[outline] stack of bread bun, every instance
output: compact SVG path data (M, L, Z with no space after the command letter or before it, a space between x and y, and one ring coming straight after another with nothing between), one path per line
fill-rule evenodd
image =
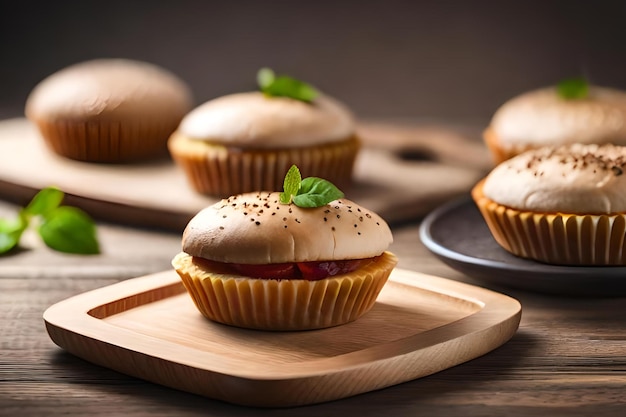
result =
M626 93L613 89L585 85L586 91L577 97L564 97L555 86L526 93L509 101L498 109L484 135L485 141L497 165L472 191L472 195L496 241L506 250L517 256L551 264L566 265L626 265L626 175L626 97Z

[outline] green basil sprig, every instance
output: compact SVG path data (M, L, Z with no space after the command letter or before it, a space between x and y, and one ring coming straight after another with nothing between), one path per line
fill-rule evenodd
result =
M572 78L563 80L557 84L557 92L560 97L564 99L569 100L582 99L587 97L589 93L589 85L586 79L578 77L580 78Z
M269 96L280 96L287 97L306 102L312 102L319 94L317 90L312 86L304 82L285 75L276 75L273 70L266 68L261 68L257 74L257 80L260 90L265 94Z
M59 189L52 187L42 189L36 194L27 206L20 210L17 219L11 220L0 219L0 254L4 254L17 246L25 230L34 223L39 235L47 246L54 250L67 253L82 254L96 254L100 252L95 223L84 211L75 207L61 205L64 195Z
M292 201L297 207L309 208L320 207L325 205L332 201L344 197L344 193L338 189L335 185L328 181L317 177L308 177L302 180L301 174L297 166L292 165L285 176L283 188L284 190L280 195L280 203L289 205Z

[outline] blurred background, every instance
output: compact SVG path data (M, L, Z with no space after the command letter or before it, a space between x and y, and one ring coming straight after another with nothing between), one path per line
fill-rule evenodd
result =
M555 83L567 77L584 75L597 84L626 89L626 1L429 1L389 0L297 1L293 0L179 1L103 1L4 1L0 7L0 118L22 116L25 99L35 84L50 74L75 62L102 57L124 57L152 62L173 71L192 86L197 104L217 96L255 88L255 75L258 67L267 66L311 83L348 104L359 118L438 121L484 126L500 103L524 91Z

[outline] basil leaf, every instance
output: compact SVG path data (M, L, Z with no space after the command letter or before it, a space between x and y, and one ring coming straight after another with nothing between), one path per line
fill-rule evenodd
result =
M268 68L262 68L257 74L257 81L262 92L270 96L280 96L287 97L306 102L310 102L318 96L318 91L310 85L304 82L285 75L276 76L272 70Z
M49 212L43 217L43 221L39 227L38 231L45 244L52 249L62 252L80 254L95 254L99 253L99 245L96 236L96 228L92 219L85 212L75 207L65 206L61 206Z
M280 195L280 202L283 204L287 204L291 203L293 195L294 197L300 188L301 180L301 175L299 170L296 165L292 165L288 171L285 177L283 185L283 191Z
M328 181L317 177L309 177L302 180L298 194L293 199L294 204L300 207L320 207L334 200L344 197L344 193L339 190L335 185Z
M58 189L53 187L48 187L39 191L22 211L27 215L43 215L59 207L64 197L64 193Z
M582 99L587 97L589 92L589 86L587 81L583 78L573 78L569 79L565 79L558 83L557 88L557 92L560 97L567 100L578 99Z
M17 220L11 221L3 219L0 219L0 254L3 254L11 250L16 247L22 235L28 224L24 217L20 216Z

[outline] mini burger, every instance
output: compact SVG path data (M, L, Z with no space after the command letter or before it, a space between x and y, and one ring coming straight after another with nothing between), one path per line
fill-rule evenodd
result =
M212 99L198 106L186 115L168 141L168 148L173 159L184 174L193 190L199 193L222 198L238 194L263 190L279 190L285 173L292 164L296 164L305 176L323 178L341 186L349 186L352 180L353 168L362 141L357 137L355 119L348 107L331 96L322 93L305 83L284 75L276 75L270 70L260 71L259 90L230 94Z
M270 330L303 330L330 327L354 321L372 308L378 295L396 264L398 258L387 250L393 239L390 228L380 216L344 198L342 193L328 181L313 177L300 180L299 170L293 165L285 179L285 192L252 192L232 196L200 211L187 225L182 236L182 251L173 259L172 263L199 311L210 320L239 327Z

